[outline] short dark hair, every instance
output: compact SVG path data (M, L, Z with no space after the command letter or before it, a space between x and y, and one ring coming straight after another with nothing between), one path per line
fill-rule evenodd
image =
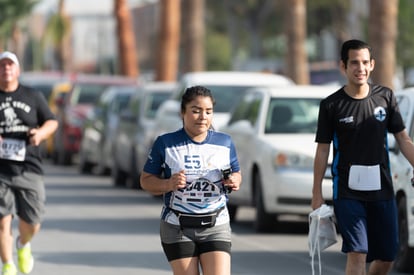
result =
M192 101L195 97L199 96L210 97L211 100L213 104L214 107L215 103L215 100L213 96L211 91L207 88L203 86L194 86L187 88L182 96L181 105L181 112L184 112L187 104Z
M372 60L373 59L372 54L372 48L367 43L360 40L355 39L351 39L351 40L346 41L342 44L341 53L341 60L344 64L346 68L347 64L347 63L349 59L349 50L355 50L364 49L368 49L370 56L370 60Z

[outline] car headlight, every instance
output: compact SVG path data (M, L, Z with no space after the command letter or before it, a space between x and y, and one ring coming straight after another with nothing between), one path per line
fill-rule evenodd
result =
M282 167L287 168L301 168L312 169L313 167L314 158L309 156L292 152L277 152L275 155L273 163L276 168Z

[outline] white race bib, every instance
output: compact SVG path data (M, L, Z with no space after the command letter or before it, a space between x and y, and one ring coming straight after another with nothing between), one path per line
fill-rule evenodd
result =
M220 188L209 180L205 178L198 178L190 183L184 190L182 198L184 202L189 203L210 203L215 202L220 199Z
M8 138L3 138L0 142L0 157L1 159L5 159L17 161L23 161L25 160L26 150L26 144L25 140L14 139Z
M380 165L369 166L357 165L352 165L350 168L348 185L350 189L360 191L376 191L381 189Z

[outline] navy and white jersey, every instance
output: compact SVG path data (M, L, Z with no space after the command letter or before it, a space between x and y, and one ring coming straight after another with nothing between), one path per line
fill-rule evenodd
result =
M179 224L177 218L170 209L186 213L195 214L210 213L226 206L227 196L224 189L221 170L230 167L233 172L239 172L240 168L237 158L235 147L229 135L211 130L209 130L206 139L200 143L193 141L182 128L176 132L168 133L158 137L154 143L143 170L148 173L156 175L162 175L166 178L184 169L187 182L187 188L164 194L164 207L162 213L162 219L170 223ZM228 211L221 211L216 223L218 225L229 221Z
M394 94L390 89L376 85L370 85L370 90L368 96L362 99L355 99L347 95L343 87L320 102L318 127L315 140L319 143L333 143L333 161L332 165L333 185L333 198L347 198L368 201L389 199L393 198L394 194L390 169L387 133L400 133L405 127Z

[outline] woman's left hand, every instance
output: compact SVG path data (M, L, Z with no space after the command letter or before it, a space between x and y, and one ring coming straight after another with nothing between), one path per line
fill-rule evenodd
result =
M234 173L232 173L224 182L224 186L225 186L233 191L236 191L240 189L241 181L241 174L238 172Z

